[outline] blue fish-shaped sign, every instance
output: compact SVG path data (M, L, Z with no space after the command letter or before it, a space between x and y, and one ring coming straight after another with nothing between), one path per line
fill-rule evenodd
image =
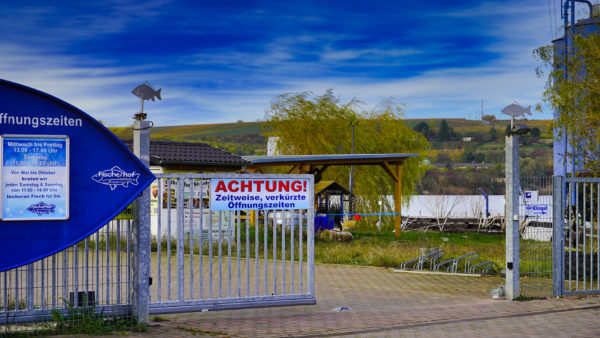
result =
M137 181L140 175L139 173L135 172L128 173L123 170L117 166L115 166L110 169L100 171L92 177L93 180L101 184L108 185L113 190L118 186L122 186L125 188L127 188L129 184L138 185Z
M111 220L137 197L155 178L148 168L112 133L96 120L77 108L55 97L28 87L0 79L0 144L2 157L0 161L0 195L3 207L0 211L0 272L36 261L69 247L88 237Z
M55 208L57 207L53 204L47 204L43 202L39 202L39 203L32 205L27 208L27 211L37 214L39 216L52 213L55 213Z

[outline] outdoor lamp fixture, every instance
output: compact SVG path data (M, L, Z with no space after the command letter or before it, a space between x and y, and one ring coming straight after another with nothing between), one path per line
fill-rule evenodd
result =
M522 124L515 124L511 129L509 133L511 135L523 135L528 133L532 130L527 126Z
M148 115L143 112L144 106L144 100L150 100L155 101L155 97L161 100L161 89L155 90L147 81L132 90L132 94L136 96L140 99L141 105L141 111L133 116L135 120L145 120Z

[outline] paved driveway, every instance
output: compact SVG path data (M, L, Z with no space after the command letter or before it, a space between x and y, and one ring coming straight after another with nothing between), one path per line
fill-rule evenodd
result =
M316 289L317 305L165 315L160 315L161 322L154 322L146 333L138 335L159 337L206 336L258 337L272 336L283 337L352 336L429 337L433 336L456 337L488 336L497 337L549 336L580 337L600 336L600 296L575 297L518 302L492 299L488 291L504 282L498 277L468 277L399 273L383 268L316 264ZM350 309L342 312L333 310L341 307Z

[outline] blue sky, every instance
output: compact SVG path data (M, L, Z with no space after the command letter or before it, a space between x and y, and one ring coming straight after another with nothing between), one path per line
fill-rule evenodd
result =
M145 104L145 110L156 125L171 125L263 120L272 99L283 93L310 91L320 95L330 88L345 101L357 96L368 109L389 98L407 104L407 118L479 118L483 97L485 113L501 117L500 109L515 101L532 106L540 102L545 80L536 78L532 49L549 43L556 35L559 1L324 1L179 1L159 0L137 1L5 1L0 8L0 78L25 84L63 99L110 125L123 126L131 123L131 116L139 110L139 101L129 92L145 80L163 91L163 100ZM543 114L535 113L534 118L551 118L550 112Z

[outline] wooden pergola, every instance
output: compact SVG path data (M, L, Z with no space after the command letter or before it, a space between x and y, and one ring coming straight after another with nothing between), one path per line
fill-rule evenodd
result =
M313 174L315 178L315 183L320 181L324 171L331 166L338 165L377 165L382 167L385 171L393 180L395 184L394 192L395 210L395 233L396 237L400 237L401 225L401 201L402 165L407 158L419 156L415 153L393 153L391 154L343 154L321 155L289 155L267 156L245 156L243 158L251 163L244 168L247 172L264 173L264 168L275 166L286 166L290 167L288 174L298 173L303 174Z

